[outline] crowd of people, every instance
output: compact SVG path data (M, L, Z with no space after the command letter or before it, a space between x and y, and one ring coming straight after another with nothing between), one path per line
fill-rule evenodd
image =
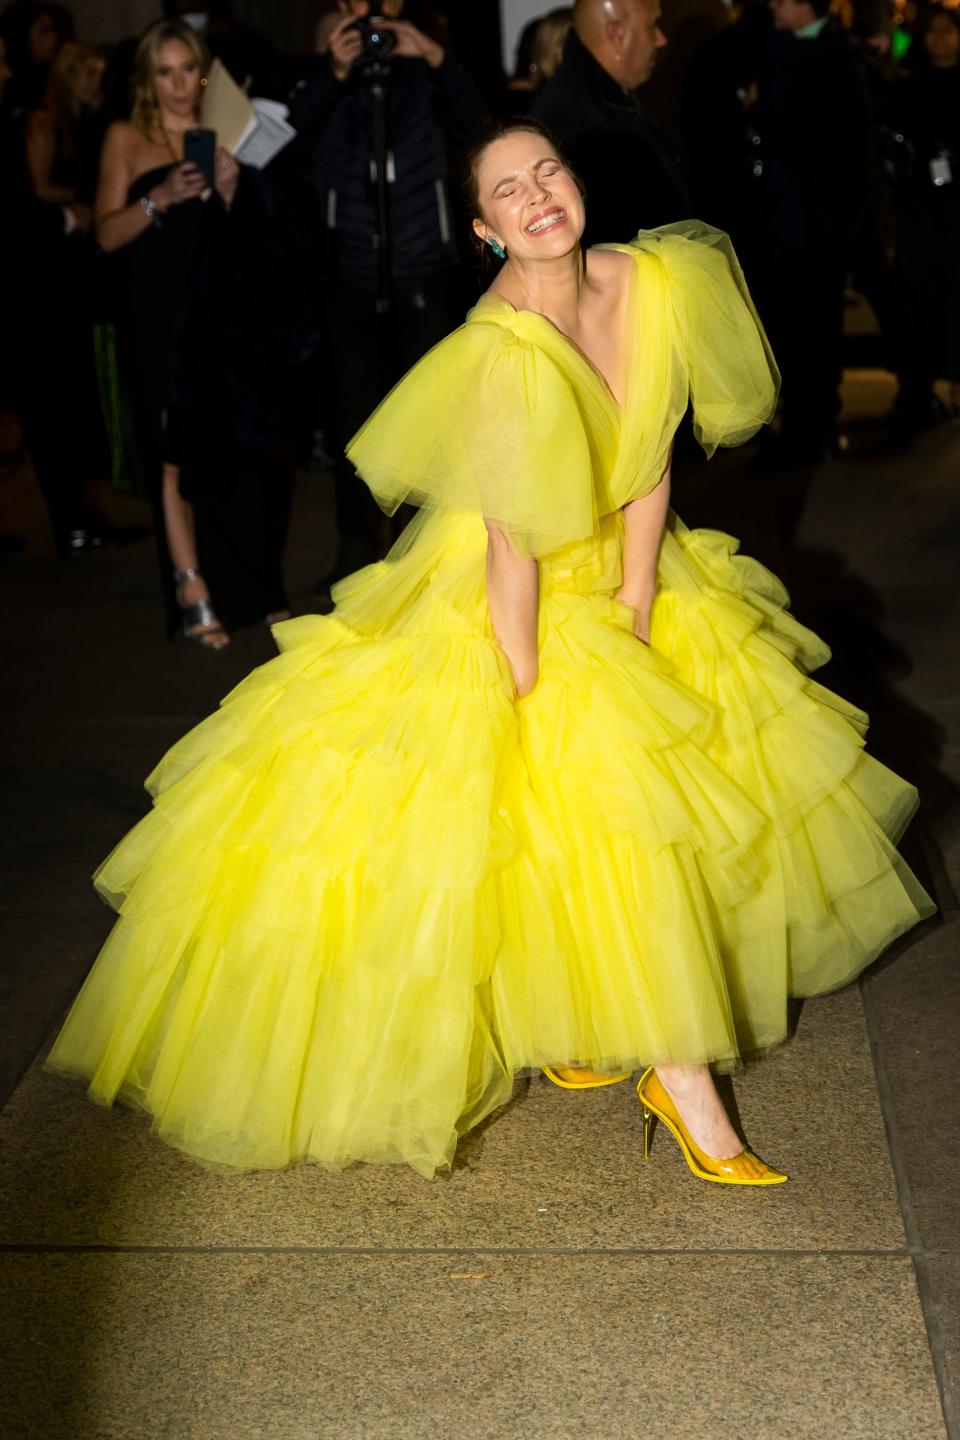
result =
M457 182L458 154L487 114L529 112L556 133L588 194L588 241L625 241L638 232L695 216L730 232L783 373L782 421L770 462L810 462L837 453L844 303L850 281L875 310L888 366L900 382L890 432L899 444L951 413L942 386L960 413L960 8L931 3L895 13L880 0L749 0L709 19L670 76L671 104L661 83L676 35L658 0L584 0L546 13L523 31L514 76L491 75L462 37L465 8L390 0L318 0L314 56L287 57L235 18L227 0L170 0L143 36L108 48L76 33L67 5L11 0L0 13L0 246L7 324L0 373L0 407L15 410L63 557L145 538L145 529L110 521L110 486L150 500L170 631L220 650L236 628L289 614L281 566L295 467L321 443L335 471L339 549L318 591L385 552L399 523L380 515L343 453L348 440L396 380L461 318L498 263L489 246L477 250ZM248 90L286 103L297 138L261 170L218 148L210 172L185 154L185 136L200 125L203 90L213 56Z

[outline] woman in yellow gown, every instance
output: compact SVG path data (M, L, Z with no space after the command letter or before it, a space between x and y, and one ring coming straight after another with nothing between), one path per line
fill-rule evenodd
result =
M513 119L491 132L471 155L478 237L509 257L468 320L408 374L352 441L351 458L386 510L409 499L422 507L387 558L340 583L331 617L303 616L275 628L281 655L253 673L165 756L147 782L156 805L101 866L95 881L120 917L57 1037L47 1066L88 1079L91 1099L142 1106L162 1138L205 1163L245 1170L294 1163L407 1162L426 1175L451 1162L458 1136L510 1097L515 1075L542 1069L569 1086L604 1083L643 1067L644 1142L656 1117L672 1130L696 1174L730 1184L783 1180L742 1148L718 1099L708 1067L730 1069L784 1039L788 999L841 986L932 906L893 845L915 808L915 790L864 753L865 715L807 678L828 651L787 613L782 585L720 533L687 530L667 509L671 439L689 401L704 449L743 442L773 415L777 372L726 237L694 221L640 234L634 242L580 252L584 206L574 177L536 123Z

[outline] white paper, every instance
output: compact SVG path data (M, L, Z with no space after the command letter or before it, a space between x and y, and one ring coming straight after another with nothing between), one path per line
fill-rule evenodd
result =
M262 169L297 135L295 130L287 121L288 107L278 102L255 97L252 103L254 110L254 119L245 130L233 152L236 159L254 168Z

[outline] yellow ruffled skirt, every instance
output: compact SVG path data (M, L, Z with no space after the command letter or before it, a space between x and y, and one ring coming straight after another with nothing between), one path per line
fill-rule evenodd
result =
M334 615L301 617L276 627L281 655L253 673L166 755L148 781L156 805L101 866L95 882L120 916L55 1042L47 1067L88 1079L90 1099L142 1106L162 1138L207 1164L245 1170L297 1163L407 1162L426 1175L451 1162L458 1136L510 1096L514 1074L556 1061L632 1070L648 1063L709 1063L728 1069L785 1037L788 998L841 986L933 906L893 846L916 806L916 791L863 752L866 716L807 678L828 652L786 612L783 587L724 536L671 523L664 539L650 648L632 636L630 611L611 598L620 581L622 517L608 516L597 539L567 547L541 562L540 681L519 703L490 626L485 600L485 529L477 517L421 512L388 558L340 584Z

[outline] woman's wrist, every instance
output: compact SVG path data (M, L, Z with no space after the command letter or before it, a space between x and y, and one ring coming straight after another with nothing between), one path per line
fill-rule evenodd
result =
M161 214L166 214L168 207L168 200L162 184L154 187L148 192L146 197L157 211Z
M655 581L649 584L623 584L614 596L616 600L638 611L650 611L655 593L656 585Z

